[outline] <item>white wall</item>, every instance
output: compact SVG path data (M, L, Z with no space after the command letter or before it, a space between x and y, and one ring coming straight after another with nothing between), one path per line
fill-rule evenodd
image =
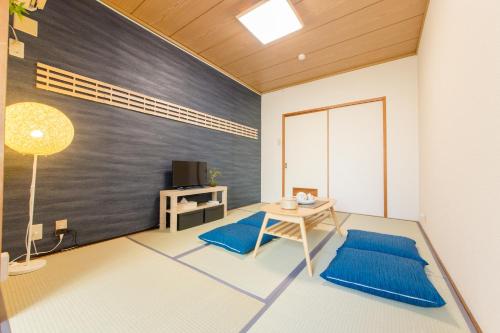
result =
M423 224L434 246L469 307L485 332L500 332L499 308L500 290L500 22L500 0L473 1L463 0L441 0L430 2L419 51L419 95L421 166L421 209L426 218Z
M281 114L290 112L342 103L356 100L387 96L388 174L388 209L390 217L417 220L419 203L418 169L417 108L417 60L415 56L395 61L288 88L262 95L262 201L269 202L279 200L281 193Z

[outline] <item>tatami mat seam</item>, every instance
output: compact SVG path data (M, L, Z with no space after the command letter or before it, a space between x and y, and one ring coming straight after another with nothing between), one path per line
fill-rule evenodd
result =
M169 255L151 247L143 243L129 237L126 238L131 241L152 251L167 258L172 260L193 270L201 274L206 276L211 279L233 289L234 290L246 295L260 302L265 303L264 299L245 290L240 288L217 277L194 266L189 264Z
M304 258L275 289L267 296L265 300L265 304L254 317L253 316L250 320L242 329L239 333L244 333L248 331L259 319L288 287L295 279L306 266L306 261ZM337 229L333 229L323 238L310 253L311 261L334 235L337 231ZM348 214L340 224L340 227L347 221L351 214Z
M214 280L239 292L255 299L265 304L269 302L272 304L276 298L280 295L293 280L305 267L305 259L303 259L287 277L265 298L261 297L239 287L211 274L179 259L188 255L203 249L209 246L209 244L204 244L184 252L175 256L172 256L130 237L126 237L127 239L156 253L170 259ZM311 260L326 243L335 233L336 229L332 230L325 237L311 252ZM348 214L341 223L341 227L352 214Z
M175 256L173 256L174 259L178 259L190 254L191 254L204 248L210 246L210 244L206 243L201 245L186 251L179 254Z

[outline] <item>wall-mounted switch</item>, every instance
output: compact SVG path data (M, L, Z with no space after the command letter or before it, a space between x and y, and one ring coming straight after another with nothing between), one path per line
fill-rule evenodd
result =
M13 26L15 29L26 33L36 37L38 36L38 22L25 16L21 18L18 17L20 16L14 15Z
M46 4L47 0L37 0L36 4L38 9L42 9L43 10Z
M65 229L69 228L67 226L67 219L63 219L65 220L59 220L55 222L55 229L56 231L58 230Z
M9 39L9 55L10 55L24 59L24 43L20 41L10 38Z
M42 239L43 237L43 224L36 224L31 226L31 236L33 241Z

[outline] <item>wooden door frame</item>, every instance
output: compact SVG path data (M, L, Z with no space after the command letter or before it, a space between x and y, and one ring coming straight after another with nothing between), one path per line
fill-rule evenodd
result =
M7 69L8 47L8 32L9 24L8 0L0 0L0 74L0 148L0 253L2 249L3 212L3 204L4 164L5 118L6 97L7 81Z
M328 170L327 177L327 191L329 191L329 140L329 110L357 105L378 102L382 102L383 142L383 172L384 204L384 217L388 217L388 204L387 167L387 118L386 114L387 104L387 100L386 96L374 98L354 101L333 105L323 107L292 112L282 114L282 165L281 169L282 177L282 196L285 197L285 165L286 141L285 130L286 126L285 122L287 117L291 117L320 112L327 112L327 166Z

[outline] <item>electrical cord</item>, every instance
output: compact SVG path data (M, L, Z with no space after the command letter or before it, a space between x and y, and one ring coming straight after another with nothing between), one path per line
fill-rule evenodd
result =
M25 238L25 243L24 241L25 245L26 253L22 255L21 255L14 259L9 262L13 262L22 257L27 255L28 249L28 240L29 226L30 228L29 223L27 226Z
M60 234L59 237L59 242L50 250L46 251L38 252L35 244L35 241L33 241L35 252L30 255L34 256L50 253L54 251L62 243L64 236L64 234ZM21 258L26 256L28 254L24 253L26 254L23 254L10 261L10 263L11 263Z
M35 253L39 252L38 251L36 246L36 242L33 240L32 242L34 250L35 250Z
M18 39L17 35L13 26L9 24L9 28L10 27L12 31L16 41L18 41Z
M71 250L76 248L80 246L77 239L77 232L76 230L68 229L65 232L65 234L67 234L71 233L73 236L73 245L68 247L62 248L61 247L60 252Z
M45 254L49 253L53 251L62 243L64 236L64 234L60 234L59 237L59 241L51 250L45 251L40 252L36 251L36 247L35 249L36 253L35 251L34 255L38 255Z
M48 251L38 252L35 241L32 241L33 247L35 251L32 255L33 256L50 253L57 249L59 247L63 240L64 235L67 233L71 233L73 236L73 241L74 245L70 247L60 249L60 251L64 251L69 250L76 248L80 246L77 239L77 231L75 230L67 229L65 233L59 234L59 242L52 249ZM10 263L11 263L21 258L26 256L26 253L21 255L10 261ZM27 241L28 243L28 239L26 235L25 243L26 251L28 247Z

